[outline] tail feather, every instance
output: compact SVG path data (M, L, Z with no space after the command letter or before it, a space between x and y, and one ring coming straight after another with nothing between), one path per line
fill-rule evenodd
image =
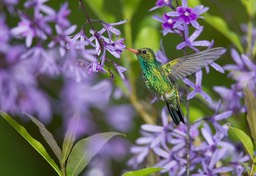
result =
M176 108L171 105L170 103L166 102L168 109L169 112L173 120L176 125L179 125L180 121L184 123L185 123L183 116L183 114L179 106L178 107L178 104Z

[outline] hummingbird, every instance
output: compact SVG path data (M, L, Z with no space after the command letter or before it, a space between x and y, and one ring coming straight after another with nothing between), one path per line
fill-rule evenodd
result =
M130 51L136 54L138 60L143 74L143 78L147 88L154 95L160 100L165 102L167 106L169 112L174 122L177 126L181 122L185 123L183 114L180 107L179 89L177 81L195 73L200 70L204 67L212 63L225 53L227 49L220 47L216 47L212 48L178 58L171 61L162 65L161 63L157 61L156 57L152 49L148 48L142 48L137 50L130 48L126 48Z

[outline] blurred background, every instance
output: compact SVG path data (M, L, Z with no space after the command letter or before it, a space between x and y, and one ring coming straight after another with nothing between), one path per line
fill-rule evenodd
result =
M0 118L0 175L7 176L41 176L49 175L53 176L57 174L48 164L3 118ZM183 51L176 51L176 45L181 42L180 37L170 34L164 37L162 36L160 23L153 19L151 15L162 15L163 9L149 12L149 9L155 6L155 0L141 0L130 4L129 8L136 10L131 19L127 19L132 23L131 27L132 36L131 40L132 46L127 46L136 48L145 47L153 48L156 52L160 47L160 41L161 39L167 56L172 59L183 55ZM125 121L120 120L116 126L106 121L112 117L105 117L108 113L103 113L104 109L91 106L89 109L93 122L97 126L97 130L93 130L82 137L93 134L93 131L118 131L123 129L117 129L118 125L122 127L126 123L131 123L129 127L125 130L121 131L127 135L125 139L120 139L126 144L116 148L120 151L120 158L108 157L108 161L113 164L107 165L111 168L113 175L118 176L123 171L127 169L126 163L130 157L129 146L134 143L135 139L139 137L140 125L144 123L132 106L129 100L125 97L118 99L113 98L114 94L118 94L118 90L115 89L115 81L111 81L110 78L102 73L99 73L97 80L107 79L112 84L113 88L110 99L110 104L114 104L115 106L124 105L130 108L129 120ZM242 35L239 25L246 21L245 9L238 0L201 0L202 5L209 7L208 13L224 18L228 25L235 33ZM85 0L85 5L91 18L94 19L100 19L108 23L120 21L125 19L123 13L123 1L129 0L102 0L104 3L104 20L100 14L95 13L92 4L88 5ZM159 102L152 105L149 103L153 98L144 85L140 75L139 66L134 56L132 62L132 68L127 68L125 75L131 72L136 72L137 77L136 84L138 98L146 102L145 106L148 111L159 117L164 103ZM218 94L213 91L213 86L224 86L229 87L233 81L226 78L227 74L222 74L216 71L211 68L210 74L204 74L203 79L203 86L205 91L216 101L220 98ZM207 40L214 40L214 46L221 46L225 48L230 49L231 47L230 41L202 19L201 18L200 23L205 29L198 39ZM52 132L61 146L64 134L65 126L62 116L54 115L50 123L46 124L47 129ZM82 28L86 18L77 1L68 1L71 12L69 16L71 23L78 25L76 33ZM191 106L191 116L192 120L212 114L214 111L211 110L198 99L193 99L190 104ZM33 137L45 144L37 128L32 123L25 119L15 117L20 124L24 125ZM61 80L51 80L55 84L42 85L46 92L50 92L51 96L59 100L57 82L61 84ZM92 162L96 162L109 152L111 156L111 143L116 143L113 138L109 144ZM228 63L233 63L229 50L226 53L217 63L222 66ZM239 121L232 117L230 120L234 126L246 127L246 120ZM58 9L62 3L67 1L50 1L46 3L54 9ZM8 22L10 26L14 26L18 20L7 15ZM119 115L116 115L115 119L122 118L127 109L126 107L124 110L120 109ZM124 25L116 27L122 31L122 37L125 37ZM123 53L119 62L121 65L127 59ZM91 167L87 168L89 174L90 168Z

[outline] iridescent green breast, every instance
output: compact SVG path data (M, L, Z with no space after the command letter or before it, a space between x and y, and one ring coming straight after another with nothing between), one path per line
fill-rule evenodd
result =
M164 73L160 64L155 64L148 62L138 60L140 61L141 68L143 73L143 77L145 81L146 87L154 94L159 98L162 100L171 100L174 98L176 98L177 90L176 85L172 83L169 79Z

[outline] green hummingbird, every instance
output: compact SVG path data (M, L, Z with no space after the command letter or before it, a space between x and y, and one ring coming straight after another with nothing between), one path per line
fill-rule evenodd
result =
M175 124L179 125L180 121L185 123L184 119L183 114L180 108L179 89L177 82L177 80L184 78L198 71L204 67L210 64L216 60L227 51L221 47L217 47L215 48L208 49L199 52L181 57L173 60L163 65L157 61L154 52L149 48L144 48L136 50L137 49L127 48L130 51L136 54L141 68L146 86L152 94L153 93L160 100L165 101L169 112Z

